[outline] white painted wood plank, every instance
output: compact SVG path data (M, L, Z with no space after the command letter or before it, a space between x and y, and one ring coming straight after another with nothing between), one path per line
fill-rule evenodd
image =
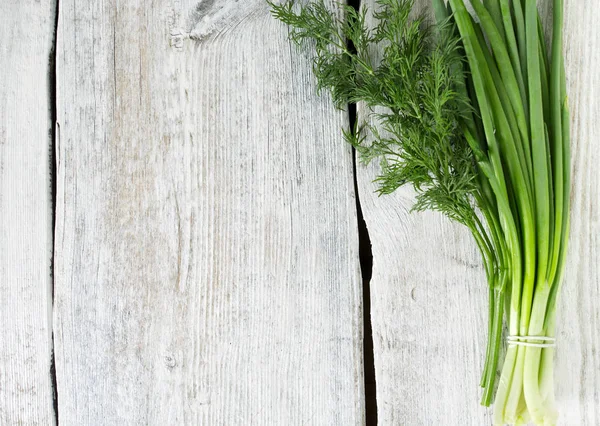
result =
M490 417L479 405L479 380L485 348L486 310L487 292L484 272L480 265L479 255L471 241L469 233L435 213L408 213L413 201L411 191L402 188L390 196L378 198L367 193L376 189L370 182L377 172L370 168L359 172L361 204L372 244L373 256L373 274L371 282L371 313L377 393L378 422L382 425L479 425L490 424Z
M600 424L600 280L600 105L600 76L597 71L600 66L600 12L596 0L577 0L565 2L565 53L566 73L571 114L572 160L572 214L569 258L558 311L556 365L557 398L563 425L594 426Z
M435 213L408 213L413 202L411 190L402 189L390 196L377 197L373 192L377 186L371 182L378 173L377 165L357 169L361 203L373 248L373 277L371 283L371 309L377 389L378 418L381 425L491 425L491 411L479 406L479 376L483 367L487 313L487 286L479 255L468 231ZM596 141L600 138L600 107L597 100L600 95L600 79L596 71L600 63L600 40L597 22L600 16L593 0L565 1L565 35L568 84L573 121L573 215L570 260L561 301L556 366L557 398L563 424L567 426L600 425L599 371L600 315L597 308L599 302L600 224L598 207L600 203L600 156ZM368 0L362 4L373 5L374 1Z
M354 425L363 423L361 290L351 152L339 134L347 115L334 109L326 97L316 97L310 61L290 48L286 27L272 19L264 1L207 1L194 5L178 1L84 3L62 0L59 22L58 103L59 122L55 324L60 423L83 425Z
M51 153L50 66L54 30L55 2L47 0L32 2L11 0L0 2L0 425L54 425L53 393L51 374L52 341L51 336L51 268L52 248Z

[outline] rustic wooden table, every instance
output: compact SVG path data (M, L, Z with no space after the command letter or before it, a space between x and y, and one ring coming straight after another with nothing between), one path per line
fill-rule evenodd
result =
M354 425L375 424L372 404L365 404L363 328L369 326L367 295L370 300L378 425L490 425L489 410L479 407L478 381L483 359L487 291L479 257L466 231L435 214L408 214L413 198L407 189L382 198L373 194L377 165L354 167L352 150L343 142L339 128L348 125L348 112L334 109L326 96L317 96L309 54L300 54L287 42L287 28L271 18L264 0L182 0L79 2L72 0L4 0L0 10L0 425ZM566 64L572 117L573 167L571 252L562 298L556 362L557 390L562 426L600 425L600 129L600 9L596 0L570 0L565 9ZM357 193L372 244L373 276L364 295L359 258Z

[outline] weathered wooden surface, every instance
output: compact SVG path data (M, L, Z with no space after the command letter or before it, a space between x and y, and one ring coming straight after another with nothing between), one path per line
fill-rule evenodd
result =
M51 180L50 174L51 124L49 73L54 29L54 1L26 2L12 0L0 2L0 425L54 425L53 395L51 377L51 269L52 247Z
M326 96L317 98L308 58L288 45L285 27L271 19L263 0L227 0L85 3L60 1L58 73L57 220L55 262L56 279L54 316L60 424L72 425L351 425L364 423L362 313L351 155L338 130L347 123L347 114L333 109ZM377 166L358 169L359 191L373 247L374 264L371 291L379 425L489 425L491 413L477 404L485 340L487 293L479 256L468 233L435 213L409 214L413 194L407 189L382 198L373 194ZM0 239L0 424L55 424L51 370L52 342L51 82L50 63L56 5L54 1L0 3ZM558 404L564 426L600 425L600 313L600 167L600 102L600 32L595 0L575 0L565 6L565 51L573 125L573 218L569 264L560 307L556 367Z
M308 59L290 48L285 27L272 19L263 0L186 2L182 1L80 2L61 0L58 34L58 148L55 335L60 422L69 425L351 425L363 423L361 299L351 155L338 130L348 120L345 113L334 110L326 97L317 97Z
M596 71L600 65L600 10L595 0L565 1L565 55L569 101L572 117L572 210L570 250L566 276L562 292L557 323L557 335L556 366L557 398L564 425L597 426L600 422L600 205L600 102L600 75Z
M371 283L371 307L379 425L490 425L490 411L479 406L478 385L485 347L487 289L479 255L467 231L434 213L418 214L408 212L413 202L411 190L402 189L391 196L378 197L372 193L377 187L371 182L377 173L377 166L357 170L361 203L373 246L373 277ZM600 66L600 31L597 24L600 16L595 0L565 1L565 35L567 74L572 116L573 158L572 232L570 258L560 307L556 369L557 396L562 425L571 426L594 426L600 424L600 396L597 383L600 379L600 315L598 309L600 272L600 177L598 141L600 137L600 78L595 70ZM362 3L372 5L375 1L369 0Z

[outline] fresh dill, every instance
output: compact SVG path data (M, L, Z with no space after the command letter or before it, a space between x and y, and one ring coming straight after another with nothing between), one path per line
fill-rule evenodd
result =
M472 152L461 128L461 115L470 101L456 89L462 76L456 70L460 69L462 58L459 54L459 37L436 37L434 29L423 17L412 20L409 15L413 7L413 0L380 0L375 17L379 24L371 30L366 23L366 8L359 12L350 6L340 6L342 17L338 16L320 0L298 9L290 2L280 5L272 4L273 16L292 27L290 39L298 44L312 43L315 49L314 69L319 90L328 89L336 107L344 108L350 103L363 103L373 111L374 125L366 125L356 131L345 132L346 139L355 146L365 163L373 159L381 160L381 174L377 179L380 194L389 194L405 183L411 184L417 192L414 210L436 210L470 227L474 226L474 199L478 190L476 167ZM371 52L377 49L383 51L380 60L375 61ZM372 136L368 139L360 136L368 130ZM348 48L348 41L354 46L353 50Z

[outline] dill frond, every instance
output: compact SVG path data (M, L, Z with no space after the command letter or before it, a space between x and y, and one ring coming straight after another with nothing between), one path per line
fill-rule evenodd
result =
M458 48L459 40L449 31L444 32L445 37L438 37L424 17L411 19L410 14L415 0L379 0L374 15L378 25L371 29L366 22L367 10L357 11L352 7L340 6L344 16L340 18L320 0L297 8L292 1L277 6L271 3L273 16L291 26L290 39L300 46L310 42L315 49L314 70L319 90L325 89L329 91L336 106L343 109L350 103L363 102L373 113L374 123L362 127L361 131L345 132L345 137L358 151L363 162L380 159L381 174L377 179L380 194L388 194L405 184L411 184L417 192L414 210L436 210L472 228L474 221L474 196L478 189L476 181L477 171L472 151L461 128L462 116L470 100L458 90L462 77L462 57ZM373 51L383 52L377 63L372 56Z

